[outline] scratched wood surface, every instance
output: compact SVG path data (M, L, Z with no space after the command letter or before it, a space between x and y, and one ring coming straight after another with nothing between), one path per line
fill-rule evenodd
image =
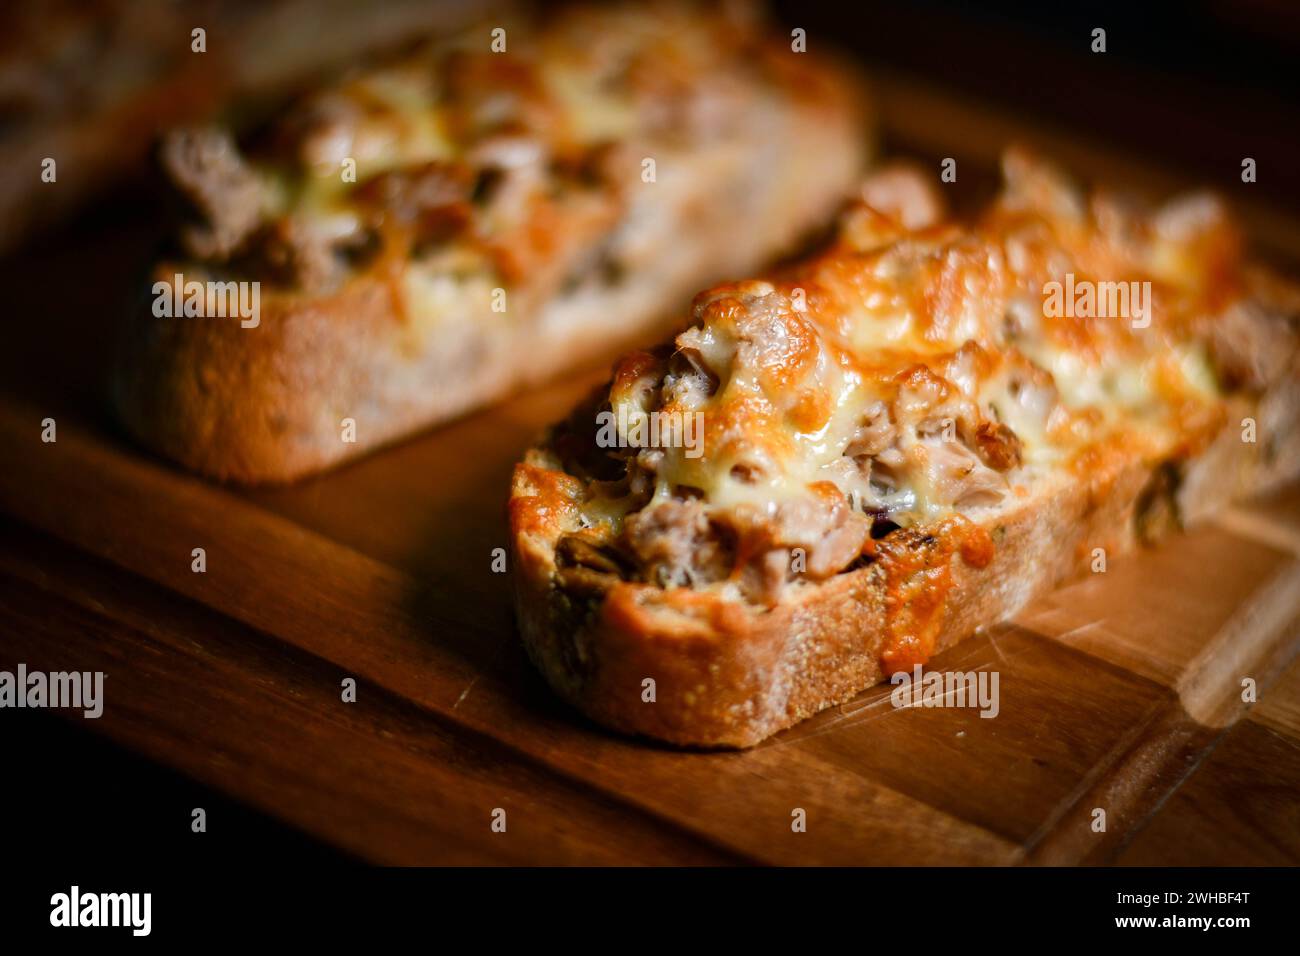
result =
M128 209L47 241L0 267L15 316L4 360L0 428L0 668L107 671L106 712L92 729L355 856L383 863L1267 864L1300 863L1300 491L1233 508L1205 527L1069 586L933 662L940 670L997 670L1002 706L995 720L958 708L896 710L879 687L742 753L685 753L608 734L558 703L532 671L518 644L504 576L490 572L490 551L506 543L503 502L510 466L533 435L603 374L594 368L296 487L239 492L191 478L130 445L112 425L103 400L103 360L159 228L144 210ZM1087 174L1161 191L1179 183L1177 174L914 83L879 75L888 143L896 152L959 156L976 193L992 181L998 142L1015 137L1037 140ZM1300 228L1272 210L1246 208L1247 221L1275 259L1300 262ZM40 421L57 418L58 443L40 442ZM342 678L358 680L358 702L340 701ZM192 548L206 548L207 573L191 572ZM1254 679L1259 703L1241 702L1242 678ZM493 809L507 810L507 833L490 832ZM791 832L793 809L806 810L807 832ZM1092 830L1095 807L1107 809L1106 832Z

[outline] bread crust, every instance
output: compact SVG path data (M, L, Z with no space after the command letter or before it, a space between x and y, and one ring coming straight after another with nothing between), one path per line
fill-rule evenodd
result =
M558 694L592 718L618 730L687 746L744 748L851 697L886 678L880 661L889 635L888 584L885 566L879 561L802 588L767 611L711 592L619 581L597 595L576 596L565 591L557 568L556 545L564 530L557 515L539 514L539 502L554 501L559 463L542 447L532 449L514 473L510 509L518 622L528 654ZM952 582L934 651L941 652L985 627L1014 615L1032 600L1088 568L1098 547L1110 558L1149 541L1168 524L1202 520L1231 499L1260 492L1300 475L1300 365L1293 357L1290 370L1256 402L1241 396L1231 399L1227 424L1194 456L1157 462L1116 459L1104 470L1075 476L1062 472L1052 485L979 523L995 542L992 561L978 567L955 555L951 561ZM1247 416L1263 420L1274 440L1266 444L1242 442L1240 424ZM645 699L646 679L654 680L654 701ZM1173 522L1157 520L1166 507Z

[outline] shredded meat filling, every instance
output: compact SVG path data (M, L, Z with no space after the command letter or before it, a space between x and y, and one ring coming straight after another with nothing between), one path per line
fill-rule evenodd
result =
M730 573L732 566L731 556L718 535L711 527L703 505L696 499L682 501L668 500L631 515L625 523L623 540L636 559L646 579L664 587L702 584L723 579Z
M834 575L857 559L870 542L872 518L851 507L835 485L823 481L809 487L809 495L780 504L771 515L753 506L742 506L711 514L704 503L694 498L661 501L628 517L620 542L632 556L643 578L664 587L701 585L727 580L736 581L744 593L763 603L774 604L787 582L800 577L818 581Z
M227 132L214 128L192 128L173 131L163 141L159 158L163 167L177 187L195 206L204 219L204 224L189 228L184 234L185 245L191 254L204 259L226 259L241 248L262 222L264 194L262 184L251 168L244 162L234 141Z

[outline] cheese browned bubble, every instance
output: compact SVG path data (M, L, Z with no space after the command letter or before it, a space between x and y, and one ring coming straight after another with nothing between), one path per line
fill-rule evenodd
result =
M875 555L891 526L950 535L946 556L964 551L970 521L1073 470L1097 467L1107 453L1158 461L1222 422L1222 397L1209 351L1210 324L1242 297L1238 237L1219 205L1202 197L1178 201L1152 215L1101 192L1088 196L1050 168L1015 150L1003 161L1007 187L988 212L968 227L934 221L939 206L923 180L892 172L893 188L867 190L878 208L861 203L846 214L838 241L826 253L773 279L723 285L696 298L690 326L668 351L636 353L620 363L608 396L613 413L629 422L652 414L704 416L703 454L667 442L621 453L625 475L589 486L582 507L584 535L629 557L642 579L663 585L719 589L762 606ZM1050 302L1051 282L1112 295L1122 281L1126 313L1097 315L1099 299ZM899 666L925 656L897 650ZM891 195L908 207L888 209Z

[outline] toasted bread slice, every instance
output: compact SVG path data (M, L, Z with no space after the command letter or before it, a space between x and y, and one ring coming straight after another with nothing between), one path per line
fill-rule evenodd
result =
M632 354L617 365L613 381L549 434L516 469L510 505L518 620L529 654L558 693L595 719L617 729L685 745L747 747L900 671L908 672L977 630L1005 618L1105 553L1112 556L1239 497L1300 475L1300 300L1295 287L1244 264L1231 219L1209 196L1184 198L1150 213L1098 192L1088 196L1047 165L1017 150L1006 157L1007 189L986 214L970 225L931 222L938 205L921 178L893 171L869 184L830 252L765 282L733 283L697 297L693 325L667 349ZM1097 296L1111 278L1152 284L1126 315L1096 315ZM686 420L701 413L703 441L695 444ZM663 415L657 443L645 439L655 413ZM1073 307L1059 308L1067 284Z
M851 190L868 155L866 109L855 78L826 57L800 54L735 5L723 12L685 3L656 7L579 8L486 24L323 92L283 119L248 157L220 130L181 130L164 142L163 164L205 221L183 233L188 257L158 265L151 308L136 318L114 381L115 405L132 434L157 451L211 477L249 483L292 481L663 330L674 305L710 280L759 266L829 220ZM235 317L207 316L238 311L227 289L248 293ZM170 314L190 301L205 317Z

